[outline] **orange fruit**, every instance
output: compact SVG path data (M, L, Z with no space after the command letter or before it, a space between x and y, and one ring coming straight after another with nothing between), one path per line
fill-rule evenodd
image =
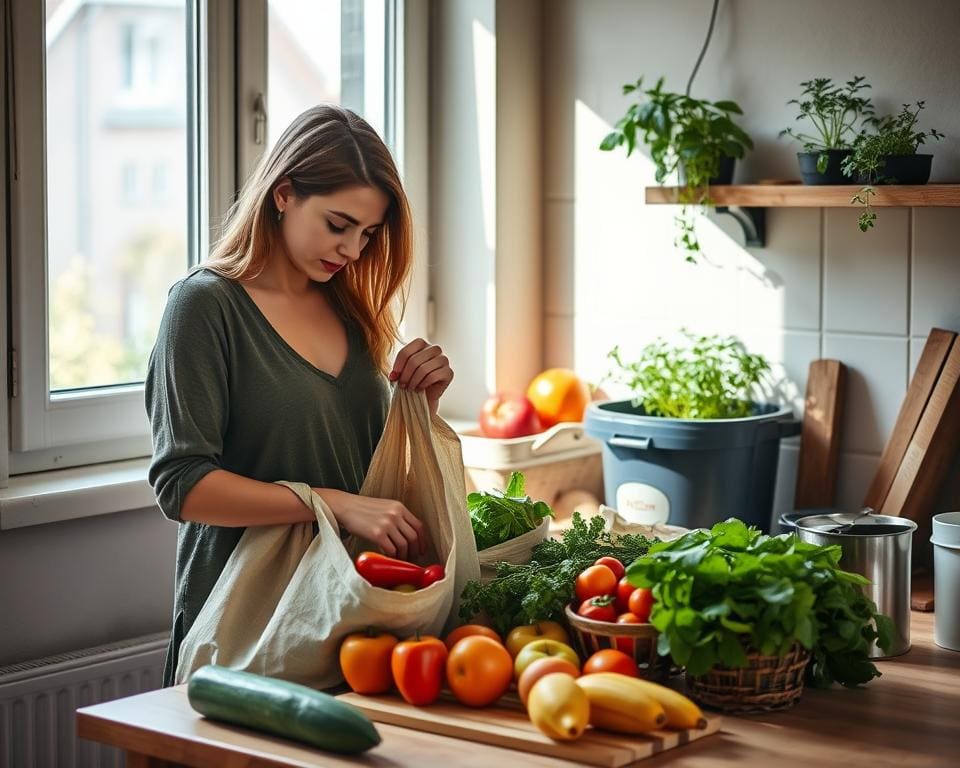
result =
M585 408L591 400L591 396L588 385L570 369L560 368L551 368L537 375L531 382L526 393L528 398L533 404L545 429L561 422L577 422L582 421Z

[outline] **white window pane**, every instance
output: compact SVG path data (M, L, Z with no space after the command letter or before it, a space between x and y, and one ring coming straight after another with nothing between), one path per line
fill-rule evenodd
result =
M46 163L49 323L49 384L52 391L142 382L169 285L187 268L187 159L186 0L146 0L136 3L78 3L65 0L46 0Z
M384 136L385 66L385 0L268 0L268 139L270 148L294 118L305 109L322 102L341 104L364 116L380 134Z

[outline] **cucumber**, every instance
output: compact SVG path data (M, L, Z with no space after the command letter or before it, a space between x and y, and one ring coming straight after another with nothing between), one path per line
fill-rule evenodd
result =
M324 750L347 754L361 753L379 744L382 739L371 721L357 709L324 693L305 686L251 673L233 670L217 665L205 665L194 672L188 683L188 698L193 709L208 718L246 727L274 735L300 741Z

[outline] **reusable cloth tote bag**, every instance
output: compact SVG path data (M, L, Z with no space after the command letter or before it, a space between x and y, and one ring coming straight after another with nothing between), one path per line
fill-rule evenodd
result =
M372 586L356 572L351 555L368 546L363 542L341 540L337 523L327 504L304 483L285 483L316 515L320 532L314 537L311 523L247 528L180 649L176 682L185 683L193 671L209 662L324 689L342 682L337 649L345 635L373 626L405 638L415 633L438 634L455 623L460 594L466 581L479 578L478 558L467 511L462 455L456 433L438 417L430 417L425 394L396 389L385 426L360 494L399 500L418 516L429 532L430 550L422 561L444 563L446 578L414 593L403 593Z

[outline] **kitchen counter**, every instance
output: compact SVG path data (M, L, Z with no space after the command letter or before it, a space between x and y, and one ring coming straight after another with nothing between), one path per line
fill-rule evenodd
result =
M664 765L715 768L722 766L859 766L908 768L960 765L960 652L947 651L933 644L933 614L913 612L912 617L912 650L899 658L877 663L883 675L861 689L806 690L794 710L751 717L725 716L721 732L636 764L645 768ZM344 758L203 719L189 707L185 685L142 694L77 710L77 728L80 737L115 745L127 751L127 768L160 767L165 759L181 765L232 768L331 766L475 766L479 768L525 766L571 766L570 762L379 724L383 744L360 758Z

